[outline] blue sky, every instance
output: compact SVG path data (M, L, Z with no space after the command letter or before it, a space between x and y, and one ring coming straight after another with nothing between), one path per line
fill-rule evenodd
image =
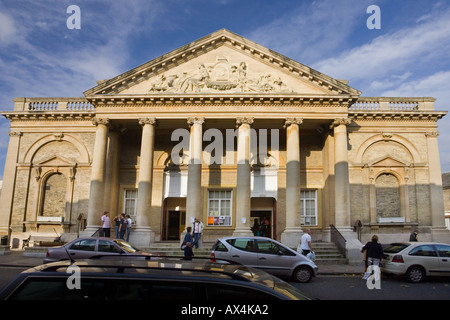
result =
M319 0L315 1L273 0L101 0L42 0L38 1L20 0L0 0L0 111L12 110L14 97L82 97L84 91L95 86L97 80L111 78L161 55L220 29L225 28L335 78L350 80L349 85L361 91L363 96L429 96L437 98L435 109L450 110L450 1L410 0ZM450 114L438 122L442 171L450 171ZM0 122L0 177L2 176L9 137L9 122L2 116ZM371 15L366 12L370 4L379 6L381 14L381 29L368 29L365 22ZM81 29L68 29L66 23L70 15L66 11L70 5L78 5L81 13Z

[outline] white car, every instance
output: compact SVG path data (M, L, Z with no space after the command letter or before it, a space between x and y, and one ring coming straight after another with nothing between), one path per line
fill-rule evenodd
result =
M384 249L386 258L382 260L380 268L383 273L398 275L405 275L408 280L415 283L423 281L428 276L450 276L450 244L431 242L407 242L403 243L393 243Z

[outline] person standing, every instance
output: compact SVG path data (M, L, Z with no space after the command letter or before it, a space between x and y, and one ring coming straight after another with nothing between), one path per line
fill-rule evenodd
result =
M192 228L191 227L187 227L186 230L187 231L185 235L184 239L181 245L181 249L184 250L184 248L188 242L192 244L194 240L192 235L191 232Z
M119 235L119 239L120 239L124 240L124 236L127 228L127 221L124 213L122 213L120 218Z
M306 256L311 252L312 252L312 245L311 243L312 241L310 233L310 229L305 229L304 232L306 232L302 235L301 239L300 250L301 248L301 253Z
M101 217L103 233L104 233L104 237L110 237L110 231L111 227L110 223L109 212L105 211L102 217Z
M417 242L418 240L418 235L419 231L417 229L413 231L410 236L409 241L412 242Z
M120 217L122 216L118 215L114 218L115 226L115 236L118 240L120 237L119 229L120 227Z
M194 240L193 246L195 246L196 250L199 246L199 242L204 226L202 222L197 219L199 218L196 217L193 224L192 228L193 232L193 236Z
M132 224L132 220L129 214L126 215L127 224L126 235L126 239L127 243L129 241L129 237L132 229L131 230Z

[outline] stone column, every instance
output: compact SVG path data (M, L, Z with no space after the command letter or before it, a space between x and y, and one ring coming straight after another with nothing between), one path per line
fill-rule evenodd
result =
M119 194L118 193L119 184L118 180L120 145L120 132L119 134L120 127L117 125L111 125L109 132L109 140L107 148L106 165L106 170L104 196L104 211L109 211L111 220L120 212L117 212L118 198Z
M425 135L427 139L429 176L430 198L431 224L432 241L439 242L450 242L450 231L445 226L445 217L444 200L442 184L442 177L437 138L440 133L433 131L435 132L427 132Z
M91 171L90 192L88 208L87 226L85 231L86 235L94 233L100 227L101 217L103 213L103 201L105 177L105 168L108 138L108 128L110 124L109 119L95 118L94 117L93 124L97 126Z
M349 181L348 160L347 137L347 126L351 121L347 118L342 118L340 119L335 119L331 126L334 130L335 148L335 224L338 229L350 229L350 190Z
M2 189L0 199L0 234L9 236L11 231L10 226L14 198L16 177L16 165L18 161L19 151L21 132L11 131L9 133L10 137L6 157Z
M253 122L253 118L238 118L236 122L238 129L237 161L237 175L236 198L236 227L233 236L252 236L253 234L251 230L250 219L251 195L251 179L250 156L250 145L251 125Z
M130 241L137 246L145 247L154 241L154 237L155 235L151 228L150 223L152 192L153 160L154 146L155 126L156 120L153 118L145 118L139 119L139 123L142 127L142 132L140 156L139 166L138 185L137 211L136 220L136 227L130 235Z
M287 137L286 135L286 227L281 236L281 242L291 247L295 247L299 244L302 234L300 214L301 214L301 206L300 163L300 149L299 126L304 120L300 118L291 118L286 120L285 124Z
M361 261L362 255L360 251L361 243L357 238L357 233L353 231L351 224L350 207L350 191L349 176L347 138L347 127L351 122L351 120L347 118L334 119L330 127L334 129L335 151L335 221L335 225L346 240L346 255L349 263L355 263Z
M204 118L189 118L187 121L190 126L189 162L188 163L188 175L187 190L185 227L192 226L192 221L196 216L201 222L203 218L203 209L201 187L202 154L202 138L203 134L202 130L202 126L204 122ZM182 235L185 235L185 230L183 230ZM202 224L206 225L205 220Z

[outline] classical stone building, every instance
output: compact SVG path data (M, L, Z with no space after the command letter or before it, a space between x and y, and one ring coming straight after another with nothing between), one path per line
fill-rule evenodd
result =
M101 81L78 98L14 98L14 110L2 113L11 123L10 139L5 169L0 212L0 232L25 236L32 232L57 232L91 234L99 228L102 212L109 211L112 216L122 212L129 213L135 222L131 242L144 247L152 242L178 239L195 216L205 224L204 238L212 240L224 235L250 235L254 219L267 218L270 223L269 236L295 247L304 227L311 228L315 241L329 241L336 227L344 237L348 249L356 248L373 234L378 234L383 243L408 239L411 229L420 228L422 239L450 242L449 232L445 229L443 196L437 138L437 122L447 112L434 110L434 98L361 97L361 92L349 86L346 80L337 80L226 30L220 30L108 80Z

